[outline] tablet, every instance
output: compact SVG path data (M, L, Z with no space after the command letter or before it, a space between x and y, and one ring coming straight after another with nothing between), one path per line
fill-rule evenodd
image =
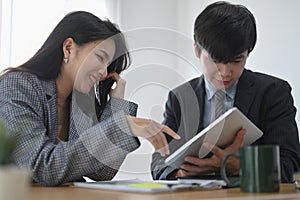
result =
M255 126L244 114L235 107L233 107L227 111L212 123L188 141L182 146L169 156L165 159L165 164L177 168L184 162L184 156L192 156L202 158L206 157L211 151L202 146L202 142L208 142L216 145L222 148L229 146L234 140L236 134L241 128L245 128L247 131L244 137L244 141L243 145L249 145L255 141L263 135L262 131Z

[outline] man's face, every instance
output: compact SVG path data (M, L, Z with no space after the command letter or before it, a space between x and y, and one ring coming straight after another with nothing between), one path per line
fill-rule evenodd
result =
M244 69L244 68L247 58L248 51L247 50L238 55L231 61L225 64L223 63L216 62L213 60L205 49L203 49L200 54L196 52L197 57L199 57L200 61L200 65L202 69L202 71L207 80L217 89L225 89L229 88L233 85L236 80L238 80L242 73Z

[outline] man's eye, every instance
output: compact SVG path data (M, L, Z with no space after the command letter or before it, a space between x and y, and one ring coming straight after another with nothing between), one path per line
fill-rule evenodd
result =
M233 63L239 63L243 60L235 60L233 61L231 62Z

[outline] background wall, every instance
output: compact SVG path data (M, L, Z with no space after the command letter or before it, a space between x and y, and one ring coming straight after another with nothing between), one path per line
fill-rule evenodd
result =
M69 12L79 10L83 10L91 12L102 18L107 17L105 0L53 0L49 1L29 0L24 1L22 0L0 0L2 7L0 11L0 22L2 23L1 32L2 34L0 40L0 70L10 66L18 66L26 61L41 47L43 43L60 20Z
M0 30L2 30L2 24L1 15L0 18ZM1 37L2 33L1 32L3 31L0 31L0 48L1 46ZM0 1L0 12L2 9L2 1ZM0 56L1 54L1 47L0 49Z
M60 19L68 12L74 10L86 10L92 12L100 17L107 17L120 25L121 29L125 31L133 59L132 66L124 72L123 76L127 81L126 98L139 103L138 117L151 118L161 123L164 104L169 90L186 81L201 74L198 62L193 53L193 24L196 17L208 4L214 2L210 0L84 0L59 0L45 1L29 0L25 1L19 0L0 0L0 8L1 12L0 19L1 28L0 53L0 70L8 66L17 66L29 58L40 46ZM243 4L248 7L255 16L257 21L258 35L257 45L248 60L246 67L253 70L264 72L286 79L292 85L296 108L300 105L300 80L298 76L299 72L297 58L300 51L300 19L300 1L296 0L234 0L230 2ZM142 147L128 155L115 179L125 179L132 178L151 179L150 170L151 155L153 151L152 147L146 140L142 140ZM11 15L13 18L4 18ZM296 119L299 121L299 114Z

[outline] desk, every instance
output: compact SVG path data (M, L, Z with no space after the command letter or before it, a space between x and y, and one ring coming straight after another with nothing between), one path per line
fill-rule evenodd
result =
M295 185L291 184L282 184L281 189L279 193L242 193L239 188L224 189L204 190L182 191L166 193L150 194L141 193L121 192L104 190L96 189L91 189L72 187L46 187L34 186L30 188L30 200L62 200L60 199L80 200L84 199L89 200L145 200L186 200L205 199L209 199L211 200L216 199L223 200L227 199L234 200L253 200L251 199L260 200L300 200L300 191L295 191Z

